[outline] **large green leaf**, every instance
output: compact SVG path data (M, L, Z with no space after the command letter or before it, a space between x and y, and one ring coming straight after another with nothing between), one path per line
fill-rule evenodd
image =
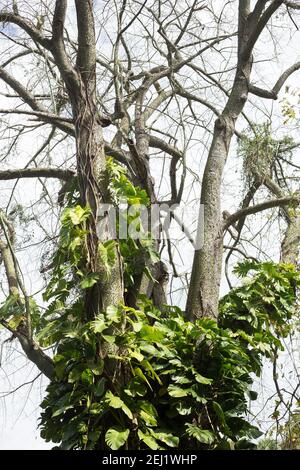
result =
M133 419L133 415L131 411L121 398L115 395L113 395L111 391L108 391L105 396L105 400L109 405L111 407L117 409L122 409L123 412L131 419Z
M159 446L157 442L156 443L156 439L149 434L143 433L139 428L138 433L138 435L139 439L143 441L150 449L155 450L159 449Z
M178 386L171 384L168 388L169 395L172 397L181 398L179 397L184 397L188 395L188 390L182 388Z
M124 445L128 438L130 431L129 429L123 429L119 427L109 428L105 435L105 441L108 446L109 447L113 450L117 450Z
M154 342L159 342L163 339L164 335L159 329L154 327L155 326L148 325L144 325L141 329L139 333L140 337L145 341Z
M210 445L214 442L215 438L214 434L211 431L202 429L195 425L191 424L187 424L187 426L186 433L200 442L204 444Z
M174 447L172 448L178 447L179 443L179 437L175 436L172 434L168 432L158 431L160 430L156 430L152 433L154 437L170 447Z

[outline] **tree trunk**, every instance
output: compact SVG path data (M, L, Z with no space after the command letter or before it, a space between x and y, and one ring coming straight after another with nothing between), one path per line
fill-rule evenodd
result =
M222 176L235 126L235 122L242 111L248 96L249 83L252 61L251 54L244 54L244 49L247 44L249 33L249 25L247 21L250 11L250 1L240 1L239 14L238 55L237 71L229 98L221 116L216 119L213 138L203 176L200 201L204 206L204 240L203 247L195 252L186 309L187 315L190 319L206 316L214 318L218 318L218 304L222 262L223 237L221 226L221 203L220 199ZM199 219L199 225L203 220ZM200 232L200 224L197 231Z
M88 222L86 243L87 263L86 269L90 272L100 273L101 279L96 285L86 291L85 310L87 319L92 319L98 313L106 309L108 305L116 305L123 300L123 277L121 260L117 246L115 250L115 260L110 272L106 272L99 256L99 242L107 241L110 237L110 233L97 234L97 229L99 210L99 204L109 202L110 198L106 173L106 160L101 120L97 109L96 96L96 68L95 33L92 1L82 2L76 0L76 6L78 29L78 51L76 67L78 71L78 88L74 90L73 86L67 88L72 103L75 126L75 134L77 154L77 167L79 186L82 204L91 208L91 216Z
M282 242L281 249L281 256L280 261L289 264L294 264L297 268L299 258L300 238L300 215L295 215L291 220L286 230L284 238Z

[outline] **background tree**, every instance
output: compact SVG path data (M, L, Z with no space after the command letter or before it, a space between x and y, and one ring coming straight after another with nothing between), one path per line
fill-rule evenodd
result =
M20 343L27 357L50 379L55 379L53 359L45 353L38 334L48 320L38 318L37 305L42 301L36 292L44 290L51 299L50 276L60 293L64 289L72 299L80 291L81 305L79 315L83 324L94 321L99 313L123 303L129 308L137 308L137 300L142 293L161 311L166 303L182 306L191 322L204 317L218 319L223 256L226 251L224 272L231 288L232 255L265 260L263 235L270 232L270 224L279 222L277 256L281 250L281 261L297 265L299 250L299 217L297 212L299 167L295 162L297 143L282 131L274 135L272 127L272 110L264 108L264 100L276 101L293 74L300 68L300 62L284 63L290 58L277 55L283 62L273 84L260 83L261 60L271 60L262 48L263 41L273 41L275 51L289 41L289 32L285 33L281 46L275 33L276 29L293 31L297 23L297 3L280 0L212 2L208 1L165 2L55 1L19 1L7 2L1 8L2 36L0 76L3 88L2 129L3 148L0 181L15 180L4 192L1 204L1 251L9 301L14 298L12 305L6 302L1 323ZM130 257L123 243L110 243L111 234L107 231L97 232L97 224L107 228L106 216L99 215L99 204L114 202L114 191L132 191L131 185L138 189L138 200L156 203L204 206L204 216L182 232L184 237L180 250L162 231L154 244L130 246ZM72 221L75 238L77 224L84 235L78 244L85 257L73 261L77 278L59 283L70 260L60 247L64 229L70 234ZM233 204L234 212L230 214L221 206L222 194L232 198L225 186L232 176L227 161L233 136L239 140L233 151L239 155L237 166L239 175L235 190L242 200ZM35 252L41 263L37 290L23 280L19 251L28 244L28 256ZM35 201L30 198L24 204L22 191L17 192L17 184L26 189L27 178L37 178ZM127 171L123 186L117 180L110 161L120 164ZM204 245L194 253L188 245L203 228ZM272 209L268 225L261 219L252 231L252 217ZM62 208L73 205L83 211L64 213L63 227L58 223ZM33 151L23 163L22 147L28 145L28 139L34 142ZM70 300L62 295L58 300L64 305L55 304L55 309L68 308ZM174 212L172 224L183 227L185 221ZM179 261L186 253L193 257L192 270L189 263ZM167 299L165 290L168 270L171 272ZM125 381L127 370L121 370L118 380ZM10 308L20 309L12 321ZM103 358L110 353L99 346ZM283 111L287 120L289 111L283 104ZM108 328L111 335L115 333L113 325ZM29 226L36 232L26 234Z

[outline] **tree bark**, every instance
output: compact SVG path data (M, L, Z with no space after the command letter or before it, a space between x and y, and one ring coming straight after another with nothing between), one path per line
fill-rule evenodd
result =
M221 277L223 238L222 233L221 206L220 195L222 176L235 126L236 121L243 109L248 97L252 64L252 54L253 48L271 16L282 4L284 0L274 0L265 10L266 2L257 2L252 13L250 9L250 0L239 0L238 36L238 52L236 73L232 88L226 105L221 115L216 119L213 138L203 176L200 201L204 206L204 242L203 247L195 252L186 308L187 317L193 319L203 316L207 316L217 319L220 282ZM203 221L199 219L199 224ZM200 224L198 228L200 234Z
M297 215L291 217L282 242L281 249L281 254L280 261L289 264L293 264L297 267L299 259L300 241L300 214L295 214Z
M203 316L218 318L218 304L221 273L223 240L221 226L221 208L220 193L222 176L229 150L230 143L235 130L235 122L242 111L248 96L248 87L252 63L251 56L243 58L243 50L247 43L249 35L249 25L247 21L250 13L250 0L239 2L238 62L236 74L230 95L222 114L216 119L213 138L203 176L200 201L204 206L204 243L202 248L195 251L190 284L186 308L187 316L191 319ZM202 230L200 224L197 231ZM199 219L199 224L203 221Z
M33 362L44 375L50 379L53 375L54 371L54 367L52 359L44 353L40 347L36 344L31 335L30 329L26 323L21 330L18 326L16 329L12 329L6 320L0 318L0 324L12 333L13 337L17 337L25 354L29 360ZM0 210L0 228L4 233L4 239L8 238L4 241L0 238L0 251L3 261L10 295L15 297L17 302L23 307L21 293L15 261L12 249L13 235L9 222Z
M64 21L66 4L63 9L62 2L56 2L56 14L54 14L53 35L56 39L56 45L54 51L62 75L64 79L72 106L75 126L75 135L77 154L77 171L82 205L87 206L91 209L91 216L88 221L86 245L87 259L86 270L100 273L101 279L96 285L86 291L85 308L86 318L91 319L101 311L105 310L108 305L117 305L123 298L123 281L121 261L117 247L115 250L115 261L110 273L106 273L99 256L99 242L105 241L110 238L110 234L100 234L100 241L97 232L99 204L109 202L108 182L106 176L106 162L105 147L101 122L97 108L96 97L96 45L93 10L93 0L88 0L84 2L77 0L75 2L77 16L78 38L78 49L76 67L72 70L65 55L62 36L62 26Z

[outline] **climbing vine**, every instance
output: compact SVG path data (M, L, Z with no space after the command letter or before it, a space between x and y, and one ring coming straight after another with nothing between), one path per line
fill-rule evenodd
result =
M281 340L288 335L297 312L297 290L300 284L300 275L292 265L270 263L242 262L235 270L243 282L220 301L220 323L204 317L192 323L186 320L184 312L173 306L165 306L162 313L144 296L140 297L135 308L122 303L117 307L110 306L91 321L86 321L83 309L83 294L97 279L84 271L84 246L85 224L90 212L76 203L63 212L60 238L51 278L45 293L45 299L50 303L39 324L44 326L35 332L41 346L54 347L55 375L48 387L40 423L42 437L64 449L166 449L171 448L194 449L242 449L255 447L255 441L262 433L248 421L249 401L256 399L257 394L251 388L255 375L261 375L263 358L272 359L273 348L283 348ZM126 195L132 197L135 203L147 203L146 194L130 184L123 169L114 166L111 161L112 189L116 198ZM119 244L127 267L127 287L134 272L133 255L146 247L128 239ZM109 241L101 247L100 254L109 274L110 246L118 241ZM153 255L153 246L148 242L149 255Z

